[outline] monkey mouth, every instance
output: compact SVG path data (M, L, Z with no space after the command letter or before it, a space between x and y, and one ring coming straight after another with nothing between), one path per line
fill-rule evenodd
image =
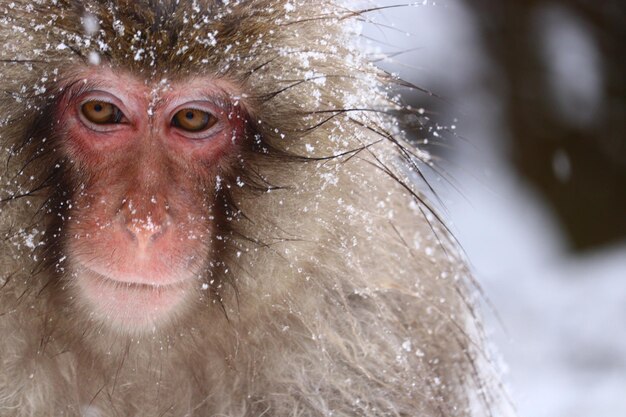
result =
M154 283L143 279L139 280L127 279L116 279L89 269L89 273L93 274L95 279L101 281L102 285L113 285L121 290L138 291L168 291L179 287L185 284L187 280L183 279L165 283Z
M89 269L84 269L76 275L77 286L92 310L101 318L118 328L136 330L148 326L152 328L164 319L173 315L176 309L181 306L193 287L193 279L170 280L165 283L149 283L144 280L131 279L127 277L111 277Z

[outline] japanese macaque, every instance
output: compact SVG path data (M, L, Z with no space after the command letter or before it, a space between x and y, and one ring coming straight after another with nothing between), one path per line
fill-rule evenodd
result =
M356 28L351 22L365 15L329 1L289 0L163 0L137 1L11 0L0 5L1 270L0 275L0 416L452 416L485 415L492 392L482 375L483 350L466 265L427 198L420 170L429 157L406 140L393 115L407 111L389 89L398 81L378 69L355 46Z

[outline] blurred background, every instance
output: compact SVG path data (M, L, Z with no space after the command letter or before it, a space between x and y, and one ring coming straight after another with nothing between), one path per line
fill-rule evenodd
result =
M486 298L487 333L507 370L503 378L519 417L626 417L626 2L622 0L420 0L418 4L372 11L364 15L363 40L381 67L434 94L402 89L405 102L425 111L426 126L408 133L440 161L430 177L442 199L453 230L469 257ZM366 7L399 5L398 1L368 0Z

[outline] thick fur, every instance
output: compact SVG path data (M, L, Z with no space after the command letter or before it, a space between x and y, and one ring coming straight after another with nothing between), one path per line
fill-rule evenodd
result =
M428 156L404 141L389 113L403 108L386 90L395 81L374 67L354 46L352 22L361 15L333 3L298 0L186 1L10 1L0 5L0 138L2 145L0 320L0 416L444 416L485 415L491 389L481 375L482 347L469 293L469 275L456 247L420 191L419 170ZM206 262L207 299L184 316L149 334L121 334L98 324L68 296L63 237L73 190L66 180L81 170L57 153L58 143L50 110L62 93L61 87L74 69L99 63L131 72L150 81L208 75L243 86L241 99L250 115L247 143L235 174L226 172L220 190L225 218L213 245L215 257Z

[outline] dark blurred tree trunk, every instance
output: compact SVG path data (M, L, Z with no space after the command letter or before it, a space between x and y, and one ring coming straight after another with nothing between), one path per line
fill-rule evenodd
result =
M468 6L475 11L486 46L500 69L508 87L503 103L512 138L511 155L514 164L523 177L530 181L552 207L567 234L574 249L587 249L626 237L626 3L622 0L556 0L552 3L568 8L588 24L600 50L603 61L605 96L604 111L592 125L583 127L568 124L550 108L553 102L548 99L547 77L533 23L535 8L549 4L544 0L466 0ZM571 162L571 177L565 182L559 180L553 170L554 153L562 151L567 154Z

